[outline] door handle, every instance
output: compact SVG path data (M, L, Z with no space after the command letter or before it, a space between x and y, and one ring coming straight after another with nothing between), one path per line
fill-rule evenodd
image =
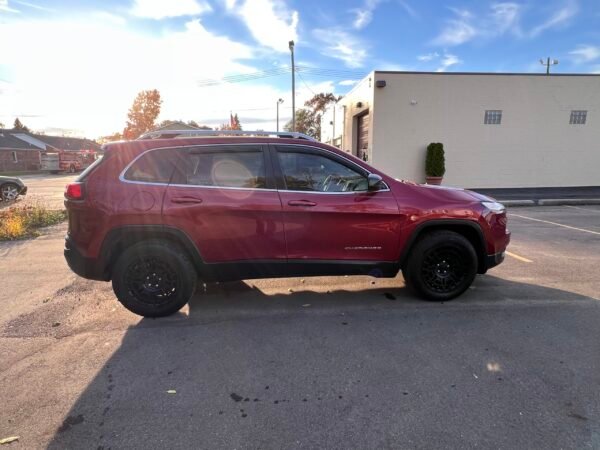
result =
M288 203L289 206L297 206L312 207L317 205L317 203L311 201L305 200L290 200Z
M201 198L191 197L175 197L171 199L172 204L173 203L180 204L198 204L202 203L202 199Z

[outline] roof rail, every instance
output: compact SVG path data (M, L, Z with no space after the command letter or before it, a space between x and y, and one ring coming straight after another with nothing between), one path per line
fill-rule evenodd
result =
M304 139L304 140L317 141L312 137L303 133L293 132L282 132L260 131L230 130L158 130L145 133L136 139L139 140L165 138L192 137L207 137L212 136L216 137L225 136L263 136L261 137L273 136L281 138Z

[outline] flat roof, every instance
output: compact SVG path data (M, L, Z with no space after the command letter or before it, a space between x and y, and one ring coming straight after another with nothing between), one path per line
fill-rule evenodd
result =
M590 73L553 73L549 74L543 73L523 73L501 72L438 72L416 71L389 71L375 70L374 73L381 74L415 74L438 75L478 75L501 76L530 76L553 77L567 76L570 77L578 76L587 77L600 77L600 74Z

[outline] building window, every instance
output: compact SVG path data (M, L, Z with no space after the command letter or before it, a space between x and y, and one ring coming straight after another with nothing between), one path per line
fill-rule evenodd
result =
M502 116L502 110L486 110L485 113L484 120L484 124L492 124L497 125L501 124Z
M12 159L13 163L18 163L18 156L16 151L13 151L12 154Z
M570 116L570 124L578 124L582 125L586 123L587 115L587 110L572 110Z

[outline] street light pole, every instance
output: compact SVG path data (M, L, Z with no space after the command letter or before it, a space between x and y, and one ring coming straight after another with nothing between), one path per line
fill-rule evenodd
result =
M294 51L294 42L292 39L289 43L289 48L291 52L292 79L292 131L295 132L296 130L296 123L295 100L295 74Z
M543 59L540 59L540 63L545 66L546 66L546 74L549 75L550 73L550 66L552 65L556 65L560 62L559 61L555 59L551 60L549 56L545 62Z
M276 105L277 109L277 122L276 131L279 132L279 105L285 101L281 98L279 98Z

